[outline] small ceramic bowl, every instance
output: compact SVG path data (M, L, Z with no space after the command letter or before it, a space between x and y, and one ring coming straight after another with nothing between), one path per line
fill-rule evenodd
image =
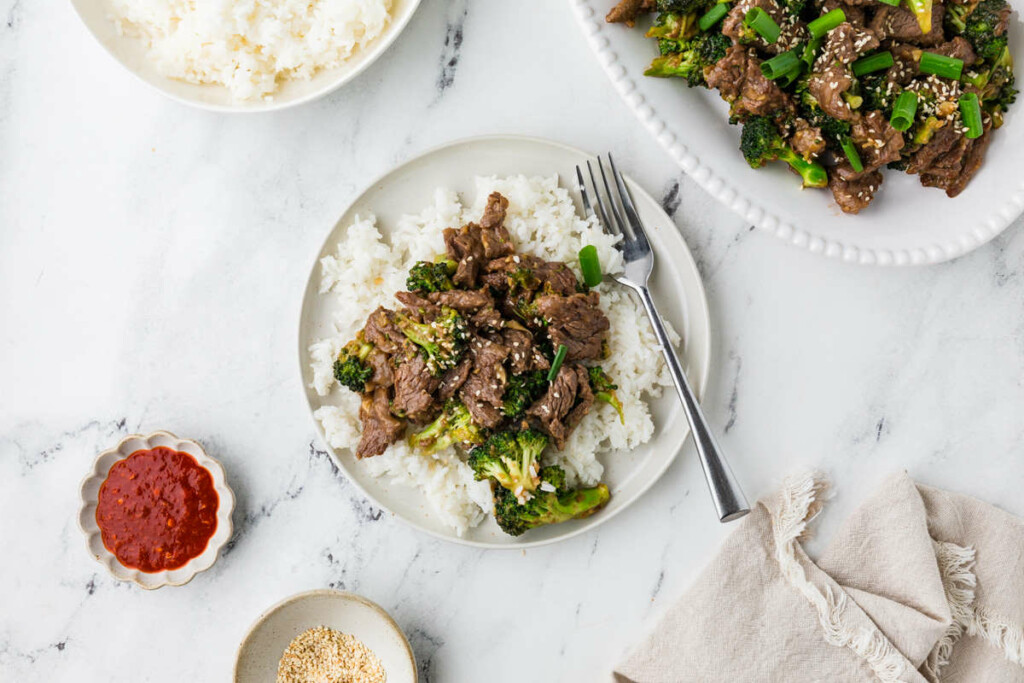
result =
M236 100L225 86L211 84L195 84L164 76L149 57L143 40L119 34L110 15L109 3L105 0L71 0L72 5L87 28L96 39L118 62L146 84L180 103L212 111L231 113L260 112L280 110L312 101L322 97L346 84L367 68L386 51L408 24L421 0L392 0L391 19L381 34L364 46L360 47L345 63L334 68L321 70L308 80L284 80L269 100Z
M417 683L418 679L414 655L407 639L398 625L383 608L365 598L348 592L332 590L313 590L292 596L273 606L263 613L250 628L238 650L233 679L235 683L262 683L275 680L281 656L294 638L309 628L324 626L355 636L379 657L385 669L388 683Z
M203 448L196 442L180 438L168 432L158 431L146 436L138 435L127 436L114 448L101 452L94 461L92 470L81 485L81 506L78 523L86 536L90 553L118 579L133 582L145 589L155 589L166 585L179 586L188 582L197 574L210 568L218 557L220 551L232 535L232 513L235 503L233 492L226 483L224 470L220 463L206 454ZM204 552L177 569L149 573L122 565L104 545L96 519L99 491L112 466L137 451L161 446L189 454L204 468L210 472L219 501L217 513L217 527Z

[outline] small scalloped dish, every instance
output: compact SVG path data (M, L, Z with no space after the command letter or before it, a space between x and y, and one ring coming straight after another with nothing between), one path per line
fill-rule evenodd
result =
M159 431L146 435L128 435L116 447L103 451L96 457L91 471L81 485L81 506L78 522L86 537L89 550L95 559L106 567L116 579L133 582L145 589L156 589L167 585L178 586L186 584L197 574L210 568L219 556L220 551L230 538L233 530L231 518L235 503L233 492L227 484L224 470L220 463L209 456L197 442L180 438L170 432ZM148 572L125 566L105 547L96 517L100 488L114 464L129 457L133 452L163 447L188 454L210 473L218 498L217 525L203 552L176 569Z

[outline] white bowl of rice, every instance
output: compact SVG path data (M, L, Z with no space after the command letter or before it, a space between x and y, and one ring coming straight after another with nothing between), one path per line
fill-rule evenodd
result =
M144 82L179 102L215 111L244 112L277 110L308 102L328 94L356 76L386 50L409 21L421 0L175 0L70 0L83 22L107 51Z

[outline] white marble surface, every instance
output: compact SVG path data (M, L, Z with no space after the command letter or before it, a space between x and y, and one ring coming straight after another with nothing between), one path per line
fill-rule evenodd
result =
M727 530L715 523L691 448L641 502L593 534L529 552L484 552L434 540L379 512L336 472L316 438L299 389L295 343L298 304L310 261L336 217L369 179L411 155L455 137L498 131L534 134L617 154L623 166L671 208L707 279L716 356L706 406L751 496L765 494L789 471L818 466L833 474L839 490L822 535L886 474L901 467L927 483L956 488L1024 515L1024 317L1024 238L1019 223L990 245L951 264L916 270L872 270L821 260L749 229L690 183L636 124L593 61L564 1L425 0L404 38L351 86L316 104L273 115L230 117L186 109L141 86L98 48L62 0L0 0L0 548L0 681L221 681L229 678L237 645L251 621L268 605L299 590L329 586L358 591L389 609L410 635L424 682L603 680L610 666L699 571ZM235 543L215 567L187 586L148 593L111 579L88 555L75 520L78 484L95 453L127 433L159 428L200 440L225 464L238 498Z

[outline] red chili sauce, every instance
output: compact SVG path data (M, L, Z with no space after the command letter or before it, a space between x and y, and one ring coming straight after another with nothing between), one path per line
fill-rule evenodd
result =
M191 455L164 447L148 450L139 450L113 465L99 491L96 517L104 545L124 566L150 573L179 568L203 552L216 529L219 500L210 472L201 466Z

